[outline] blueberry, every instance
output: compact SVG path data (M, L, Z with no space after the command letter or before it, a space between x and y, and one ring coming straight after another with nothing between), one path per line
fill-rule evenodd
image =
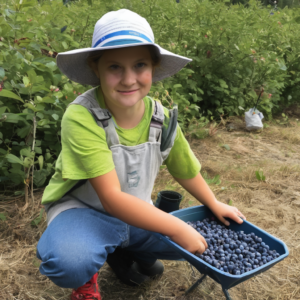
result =
M238 247L235 251L236 254L241 254L241 251Z
M230 249L229 248L230 245L226 243L225 245L224 243L224 248L226 249Z
M228 268L229 271L232 271L234 269L234 265L229 265Z
M229 272L232 274L243 274L266 264L281 255L275 250L273 250L259 237L252 232L246 235L243 231L233 231L232 229L228 229L223 225L218 224L214 219L207 218L202 221L193 221L195 222L188 221L187 224L194 228L205 238L208 244L208 248L202 255L196 255L209 264L225 272Z

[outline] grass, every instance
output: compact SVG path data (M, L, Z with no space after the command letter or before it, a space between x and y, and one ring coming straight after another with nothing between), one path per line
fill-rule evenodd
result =
M288 127L272 123L259 134L247 133L242 127L238 118L238 131L229 132L224 128L218 127L218 134L200 140L190 139L191 147L202 165L202 173L219 200L237 207L244 213L249 221L279 238L287 244L290 254L286 259L265 272L231 289L230 293L233 300L247 299L252 300L289 300L300 299L300 245L300 184L300 154L298 140L300 136L299 127ZM0 203L0 214L5 217L0 220L0 300L67 300L71 290L59 288L38 272L39 261L35 256L36 244L45 228L45 214L36 227L30 223L38 217L41 210L39 203L42 191L35 193L35 198L25 212L20 209L25 205L21 196L15 199L2 197ZM184 300L202 300L225 299L219 284L208 278L193 292L185 298L184 291L197 280L199 274L193 272L187 262L164 261L165 271L161 278L138 288L131 288L120 283L110 269L105 265L100 271L99 282L103 300L161 300L165 299ZM166 168L161 168L151 198L155 200L159 191L169 189L181 193L184 197L180 208L198 205L198 201L180 187L169 174ZM262 168L266 181L258 181L254 172ZM219 147L220 143L229 145L230 150ZM230 122L236 122L233 117Z

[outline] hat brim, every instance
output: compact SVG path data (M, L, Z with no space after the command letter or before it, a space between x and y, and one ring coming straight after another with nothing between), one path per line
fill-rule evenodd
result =
M100 84L99 79L92 70L87 63L87 58L94 52L113 49L121 48L120 45L117 45L100 48L85 48L73 50L57 54L57 66L69 79L78 83L87 85L96 86ZM163 48L156 44L152 43L138 43L134 44L129 44L125 47L133 47L138 46L151 45L156 47L161 58L160 65L155 69L152 80L154 82L162 80L175 74L179 71L188 63L192 61L191 59L175 54Z

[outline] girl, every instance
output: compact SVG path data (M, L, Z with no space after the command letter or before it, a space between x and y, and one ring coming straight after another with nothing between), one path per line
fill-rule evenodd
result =
M107 259L119 278L128 283L140 283L152 276L163 273L163 264L156 259L181 259L174 251L151 235L151 231L166 235L191 253L200 254L208 247L205 239L195 230L179 219L160 210L152 205L151 194L160 165L165 162L171 175L190 193L213 212L224 224L229 225L228 217L241 224L244 217L238 209L218 202L200 174L200 165L190 148L178 125L171 130L173 111L169 111L147 96L153 81L161 80L176 73L188 63L191 59L176 55L155 44L152 29L144 18L128 10L124 9L106 14L96 23L91 48L80 49L58 54L57 65L72 81L97 86L80 96L67 108L62 121L62 150L56 164L56 171L45 191L42 200L47 212L48 226L37 246L37 257L41 259L40 272L48 277L57 285L67 288L74 288L70 299L101 299L97 283L97 273ZM168 142L164 143L166 134Z

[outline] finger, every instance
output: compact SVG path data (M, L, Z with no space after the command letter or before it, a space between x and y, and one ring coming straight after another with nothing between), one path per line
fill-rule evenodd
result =
M242 224L243 222L243 221L240 217L240 215L234 214L230 217L230 218L239 224Z
M202 241L205 247L206 250L208 247L208 245L204 237L201 235Z
M230 224L230 222L223 217L221 216L220 215L219 219L221 222L227 226L231 225Z
M239 210L239 216L245 220L246 220L246 218Z
M199 233L201 241L204 245L207 250L208 246L208 245L204 237Z
M203 253L206 249L204 244L202 242L199 246L199 249L194 253L197 254L203 254Z

